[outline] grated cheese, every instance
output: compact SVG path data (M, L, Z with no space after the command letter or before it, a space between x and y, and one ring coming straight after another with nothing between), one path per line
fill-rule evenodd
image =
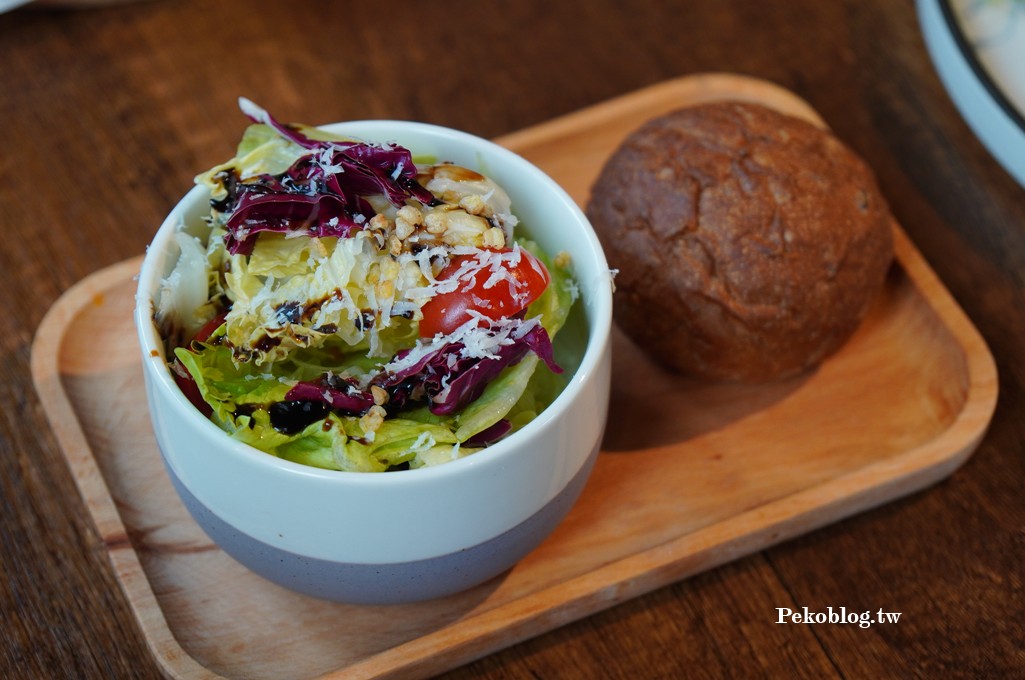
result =
M529 294L511 272L521 262L521 249L511 238L511 225L515 224L507 194L498 185L474 172L464 171L472 180L457 180L435 176L426 187L442 200L442 204L393 206L385 196L366 198L375 211L373 220L362 214L352 216L356 224L367 226L346 238L314 238L306 228L285 232L283 241L307 236L311 245L299 249L270 245L260 270L248 270L251 258L234 256L225 277L232 307L228 315L228 341L236 350L236 359L272 362L285 358L293 348L317 347L333 336L352 346L366 348L368 357L392 357L397 350L395 337L387 333L404 319L422 320L421 307L435 296L460 290L470 293L479 309L494 308L494 303L477 294L475 281L480 277L484 290L507 285L511 297L523 302ZM462 343L464 357L491 357L508 340L511 330L480 315L442 341ZM498 223L507 229L510 250L481 249L484 232ZM402 361L389 364L394 371L414 363L441 344L421 340ZM327 174L345 171L335 160L333 147L318 148L312 159ZM434 213L448 225L444 233L428 234L423 219ZM413 230L398 248L392 248L400 215ZM440 281L437 276L456 258L460 258L456 272ZM235 236L243 240L250 234L243 228ZM405 168L399 163L392 176L398 177ZM328 227L338 227L339 217L330 219ZM460 200L476 214L461 206Z
M436 445L436 441L430 432L425 431L420 434L414 442L408 448L409 452L418 453L426 451L432 448Z

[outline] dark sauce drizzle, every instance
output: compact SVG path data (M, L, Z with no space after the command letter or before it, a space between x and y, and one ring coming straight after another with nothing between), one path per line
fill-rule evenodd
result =
M271 424L274 429L286 435L297 434L313 423L326 418L330 411L330 406L322 402L302 400L291 400L272 403L269 410Z

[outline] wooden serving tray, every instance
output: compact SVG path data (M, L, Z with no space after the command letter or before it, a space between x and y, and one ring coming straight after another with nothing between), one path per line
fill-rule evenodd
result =
M610 425L594 473L578 503L550 539L504 576L464 594L409 606L363 607L322 602L286 591L250 573L219 550L190 519L164 474L146 411L140 360L131 313L139 258L116 265L84 279L57 302L40 325L33 348L32 371L39 395L121 584L157 661L169 676L183 678L420 677L435 674L615 604L901 496L944 478L968 458L990 422L997 395L996 367L983 340L896 224L896 262L869 317L842 350L813 372L785 382L760 386L704 384L664 373L620 335L615 338ZM607 155L640 123L670 109L703 101L736 98L763 103L820 122L814 112L793 94L764 82L728 75L701 75L670 81L500 139L548 171L581 203Z

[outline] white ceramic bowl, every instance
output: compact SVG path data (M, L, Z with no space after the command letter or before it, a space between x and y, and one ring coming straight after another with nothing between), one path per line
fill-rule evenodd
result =
M941 80L964 119L987 149L1021 185L1025 187L1025 3L1008 0L997 2L979 2L971 0L917 0L917 9L927 47Z
M168 215L147 251L139 281L135 316L143 357L145 381L155 435L171 479L191 514L221 548L252 570L281 585L322 598L358 603L406 602L449 595L481 583L509 569L551 532L579 495L595 459L604 430L609 390L611 305L610 273L600 245L582 211L552 179L516 154L475 136L431 125L393 121L363 121L324 126L327 130L371 141L393 141L411 149L414 155L427 154L483 171L507 190L524 230L549 253L569 252L582 297L557 341L575 342L569 353L578 359L567 388L533 421L508 438L470 456L435 467L384 473L356 473L317 469L277 458L231 439L196 410L176 386L166 364L163 346L153 321L154 296L179 255L172 234L183 225L196 229L209 209L209 195L197 186Z

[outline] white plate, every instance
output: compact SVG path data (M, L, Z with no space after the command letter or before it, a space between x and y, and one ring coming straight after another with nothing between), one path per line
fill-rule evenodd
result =
M990 152L1021 185L1025 186L1025 2L1021 0L917 0L917 9L928 49L942 81L965 120Z

